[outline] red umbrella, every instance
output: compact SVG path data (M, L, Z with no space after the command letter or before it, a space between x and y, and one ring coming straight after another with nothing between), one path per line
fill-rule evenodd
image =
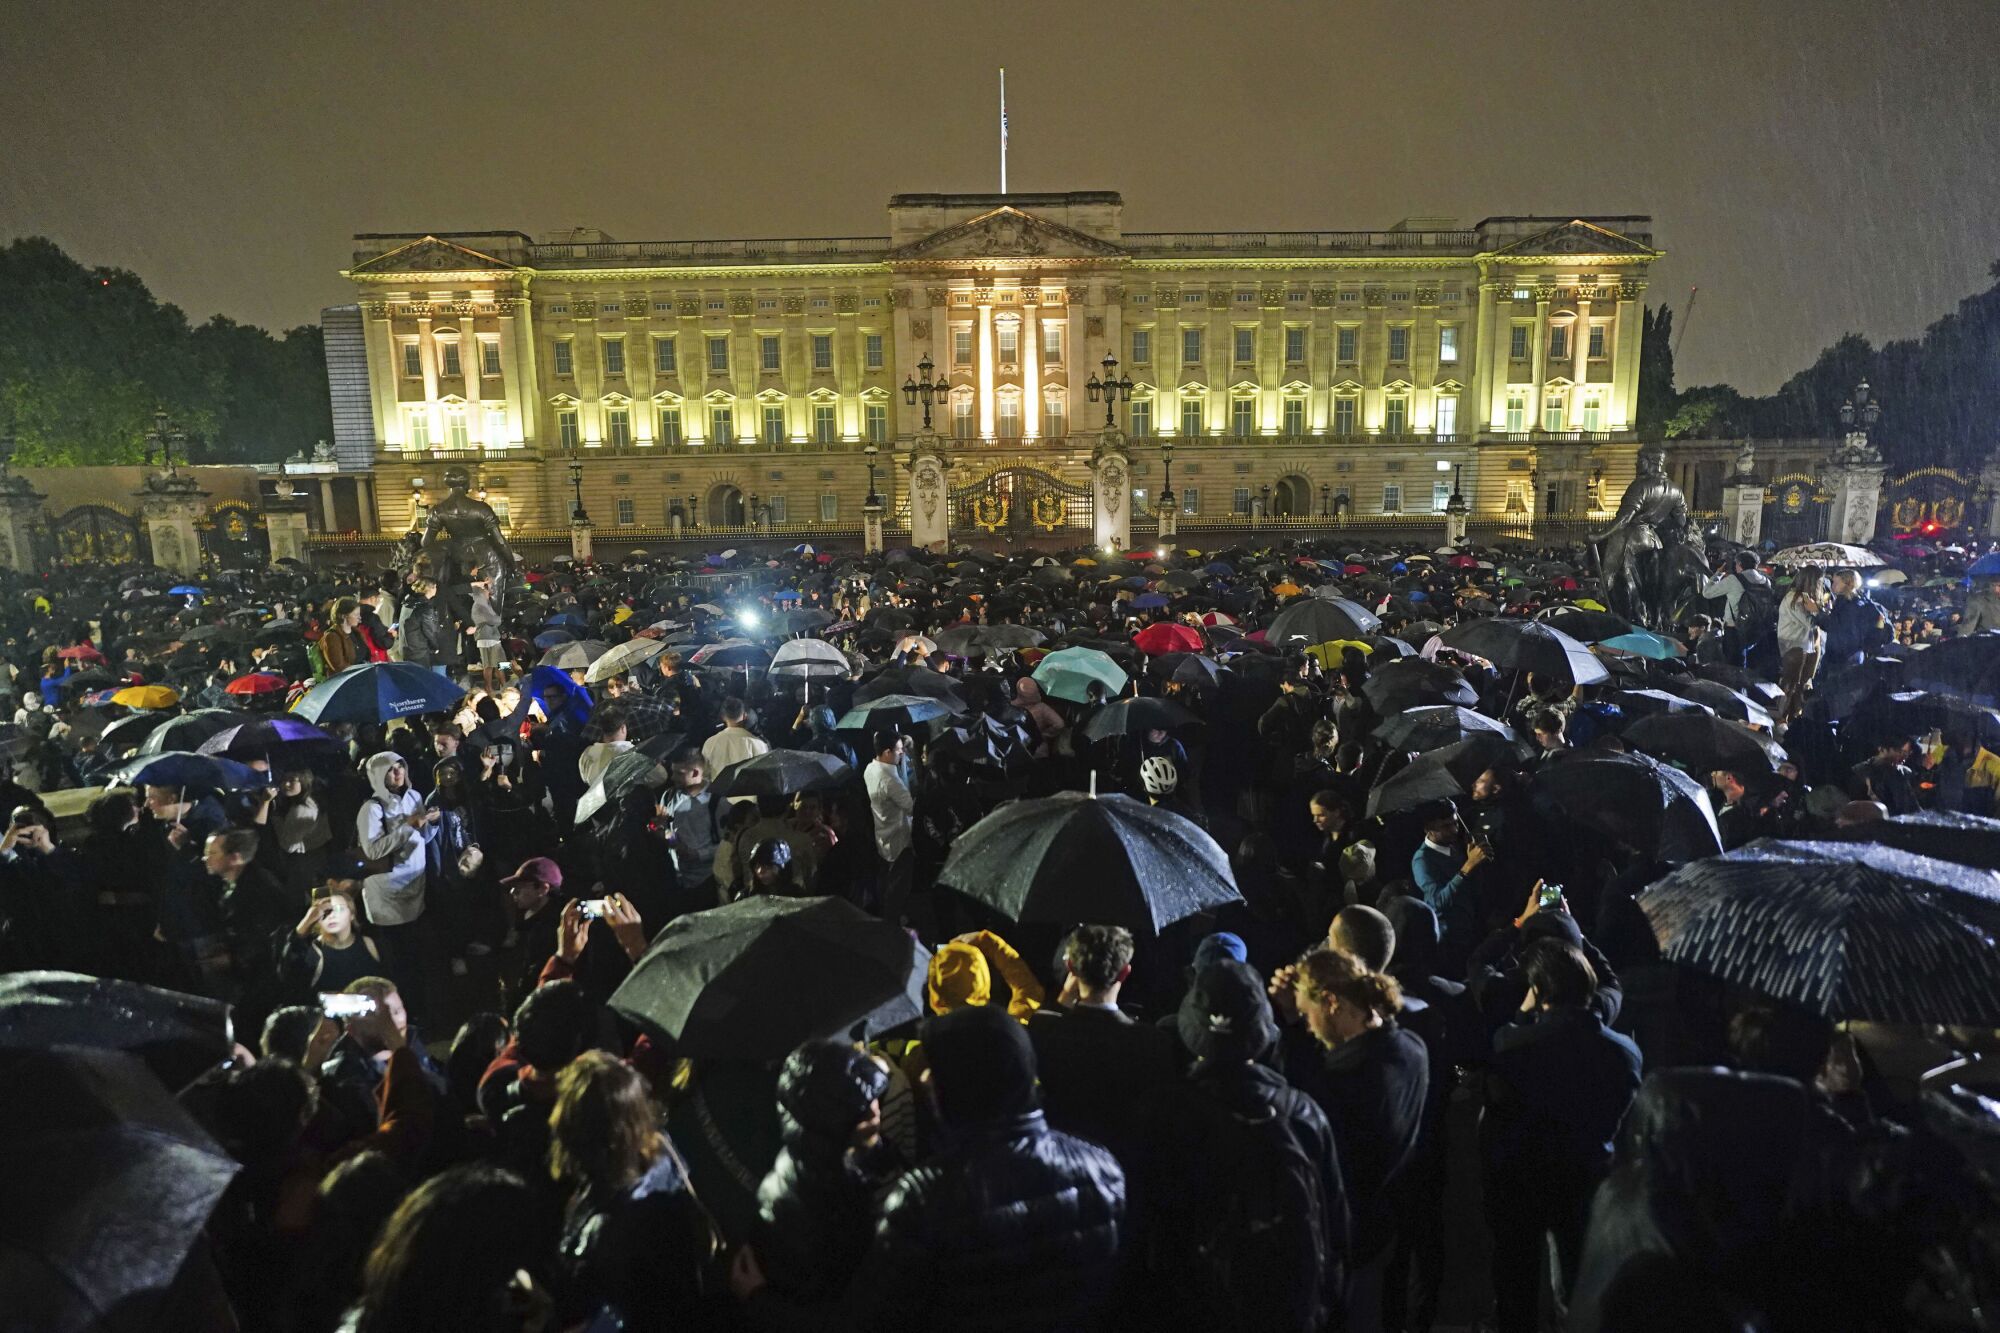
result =
M1368 565L1357 563L1347 563L1344 568L1344 572L1349 575L1362 575L1370 572Z
M98 650L89 644L79 644L61 649L57 656L64 659L94 661L102 664L106 659Z
M1579 587L1578 582L1573 578L1565 576L1554 581L1551 586L1556 589L1566 591L1576 591Z
M1479 562L1474 556L1461 554L1450 557L1446 563L1449 568L1458 569L1470 569L1477 568Z
M1134 636L1133 643L1144 653L1155 656L1173 652L1201 652L1205 646L1201 635L1188 625L1160 622L1149 626Z
M287 682L283 676L267 672L255 672L239 677L226 684L225 691L233 695L258 695L278 693L286 690Z

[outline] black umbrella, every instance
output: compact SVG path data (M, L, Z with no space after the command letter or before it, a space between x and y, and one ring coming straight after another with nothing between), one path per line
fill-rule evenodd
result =
M240 1168L137 1058L115 1051L68 1047L0 1055L0 1174L7 1182L8 1206L0 1211L0 1300L6 1327L48 1333L103 1333L164 1327L162 1300L206 1227L210 1214Z
M1084 725L1083 734L1087 740L1099 740L1122 735L1142 735L1154 729L1170 731L1184 726L1200 724L1201 719L1171 700L1153 697L1118 699L1100 709Z
M963 656L975 650L1004 651L1041 645L1045 637L1041 631L1025 626L1009 624L960 626L941 631L933 639L941 651Z
M889 667L870 678L855 691L855 703L864 703L891 695L913 695L937 700L952 706L955 711L964 711L965 703L957 684L952 678L925 667Z
M1907 689L1921 689L1961 695L1979 704L2000 706L2000 634L1981 633L1946 641L1914 654L1904 668L1903 683Z
M1542 616L1542 623L1548 624L1573 638L1585 643L1594 643L1631 632L1635 627L1631 621L1607 611L1593 611L1585 608L1570 607Z
M1920 855L1977 867L2000 867L2000 820L1950 811L1929 810L1882 820L1870 821L1828 833L1829 839L1875 843Z
M1510 726L1466 708L1450 705L1441 705L1409 709L1388 718L1375 729L1375 734L1393 749L1401 751L1429 751L1460 742L1476 734L1496 734L1510 741L1516 738Z
M1674 693L1707 706L1720 717L1770 728L1775 721L1764 705L1744 694L1714 681L1696 680L1670 683L1668 687Z
M891 630L906 630L914 627L917 622L915 616L903 609L894 607L879 607L871 610L864 619L864 624L872 628Z
M34 970L0 974L0 1049L36 1050L60 1046L93 1047L127 1052L141 1058L170 1090L179 1090L228 1058L233 1042L229 1005L221 1001L127 981L59 971Z
M1278 613L1266 631L1267 641L1282 646L1310 645L1342 639L1355 639L1379 631L1382 623L1374 614L1358 604L1345 599L1312 597L1294 603Z
M1365 812L1370 817L1383 816L1417 808L1441 800L1466 797L1480 774L1490 768L1518 765L1529 750L1525 745L1497 733L1483 732L1466 739L1425 753L1374 787L1369 794Z
M1927 691L1912 691L1887 694L1857 710L1842 728L1842 733L1871 741L1887 737L1917 735L1935 729L1949 736L1965 736L1989 747L2000 742L2000 711L1958 696Z
M668 775L655 757L635 748L614 755L601 773L578 801L574 821L578 825L585 824L599 811L608 807L616 809L630 793L645 788L657 788L666 785Z
M1388 715L1427 705L1458 705L1468 707L1478 704L1478 694L1456 668L1417 657L1391 661L1372 671L1362 688L1364 696L1379 715Z
M943 700L920 695L888 694L858 703L837 721L836 729L875 732L887 730L912 735L920 724L965 711Z
M839 786L853 772L845 762L831 755L795 750L775 749L730 765L722 770L708 788L718 798L734 796L774 796L829 789Z
M223 756L246 761L260 758L268 761L298 760L336 753L342 748L342 741L315 725L288 714L232 725L207 738L197 748L197 753Z
M1615 705L1628 717L1638 718L1664 714L1690 714L1713 715L1715 711L1708 705L1660 690L1647 688L1606 692L1602 697L1605 701Z
M223 731L254 719L249 713L231 709L202 709L169 719L151 732L139 746L137 754L154 755L177 751L195 751L200 744Z
M142 743L150 733L168 721L171 715L155 711L143 711L120 718L106 726L99 736L99 753L116 754L134 749Z
M1227 856L1208 834L1180 815L1121 796L1100 797L1064 791L1050 798L1009 802L984 818L955 840L938 881L1018 922L1066 923L1118 924L1149 935L1179 919L1240 899Z
M1770 772L1787 757L1784 750L1774 741L1749 730L1746 726L1708 713L1691 711L1643 717L1627 726L1621 734L1630 746L1659 758L1669 760L1700 776L1724 769L1745 773Z
M1571 818L1657 861L1679 864L1719 854L1722 842L1704 785L1684 773L1641 754L1581 755L1543 766L1535 775L1534 789L1562 808Z
M1603 680L1609 675L1604 665L1587 646L1546 622L1496 617L1461 623L1444 631L1441 637L1446 645L1490 662L1498 668L1531 671L1540 677L1581 685Z
M669 1041L674 1054L741 1061L777 1061L805 1041L831 1036L864 1040L922 1016L929 954L904 931L836 897L756 897L681 916L666 925L608 1001L614 1011Z
M1992 924L2000 915L2000 875L1870 844L1758 841L1724 856L1684 866L1639 897L1666 959L1759 991L1829 1020L2000 1027L2000 980Z

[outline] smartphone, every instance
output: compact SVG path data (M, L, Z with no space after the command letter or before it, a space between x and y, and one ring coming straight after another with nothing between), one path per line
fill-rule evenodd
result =
M11 819L12 826L16 828L23 828L35 825L40 822L36 811L31 807L24 805L16 807L12 812Z
M607 900L603 899L581 900L580 909L583 918L595 920L604 918L606 914Z
M1561 908L1564 887L1559 884L1552 884L1544 883L1539 890L1538 901L1539 910L1549 910Z
M368 1015L375 1011L376 1003L373 997L363 994L332 993L321 995L323 1013L327 1018L344 1019Z

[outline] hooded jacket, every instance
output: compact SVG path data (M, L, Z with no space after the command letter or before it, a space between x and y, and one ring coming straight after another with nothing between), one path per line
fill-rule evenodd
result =
M363 902L372 924L392 926L412 923L424 913L426 842L437 833L435 823L416 830L404 820L422 809L422 799L407 785L401 793L390 792L386 785L386 772L405 761L399 754L386 751L368 757L364 767L372 793L357 815L358 846L361 856L370 862L388 861L387 867L363 879Z
M1008 1013L1024 1023L1041 1005L1045 997L1044 989L1015 949L990 931L981 931L970 942L954 940L940 947L932 957L927 978L927 998L932 1013L943 1014L963 1007L988 1005L992 997L992 972L997 971L1010 990Z

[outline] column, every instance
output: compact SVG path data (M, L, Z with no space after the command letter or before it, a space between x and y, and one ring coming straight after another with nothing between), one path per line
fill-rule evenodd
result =
M1550 286L1538 284L1535 291L1536 316L1532 334L1532 385L1528 400L1528 420L1526 424L1530 431L1541 430L1545 378L1547 374L1549 315L1550 298L1554 295Z
M438 407L439 385L436 345L432 333L432 319L425 316L418 319L420 357L423 375L424 395L424 409L428 417L430 441L433 449L441 447L443 440L441 415Z
M510 446L527 443L531 436L532 409L521 393L521 378L516 360L521 353L517 308L525 302L525 298L500 298L499 339L502 393L507 417L507 439L498 443Z
M1877 522L1882 484L1886 469L1879 455L1870 444L1865 432L1856 431L1849 434L1845 445L1837 452L1828 471L1832 494L1828 539L1841 543L1864 544L1873 538Z
M572 519L570 527L571 539L571 553L574 560L579 563L588 563L592 561L594 550L593 535L594 531L593 524L587 519L580 520Z
M191 478L156 476L148 478L146 486L137 493L140 513L152 549L154 565L178 575L195 575L201 568L201 547L195 524L206 495Z
M1576 315L1571 327L1571 375L1574 385L1567 407L1567 428L1579 431L1583 430L1583 411L1585 396L1590 389L1588 356L1591 301L1588 297L1579 297L1576 302ZM1608 416L1609 398L1607 394L1604 400L1606 410L1602 416Z
M977 317L977 398L978 430L981 440L991 441L995 434L995 381L993 315L990 292L978 294Z
M392 445L399 449L405 444L400 409L400 367L388 303L381 301L364 301L362 305L364 321L364 343L374 420L375 449Z
M1503 310L1500 295L1511 290L1505 282L1482 285L1482 297L1491 297L1490 326L1481 337L1488 359L1482 366L1487 386L1484 409L1488 429L1496 432L1505 430L1505 406L1511 375L1511 293Z
M320 477L315 484L320 498L322 517L322 532L331 533L339 531L336 508L330 478Z
M911 545L918 549L939 550L949 549L948 461L942 441L933 438L914 446L904 466L909 475L909 490Z
M883 530L885 506L880 503L863 503L864 529L864 555L880 555L884 549L884 535Z
M305 504L298 499L286 498L266 504L264 508L271 561L274 566L284 560L295 560L302 564L308 561L307 548L309 528Z
M467 314L459 322L460 365L467 423L468 443L474 448L482 447L484 439L484 425L481 345L478 339L476 320Z
M1023 289L1021 296L1023 309L1020 330L1023 403L1022 407L1023 437L1028 440L1039 439L1041 414L1039 385L1040 331L1038 320L1039 293Z
M1628 431L1634 428L1638 366L1642 328L1637 314L1646 286L1644 281L1628 281L1620 282L1616 311L1616 322L1612 331L1613 379L1609 399L1607 428L1614 431Z
M1129 463L1123 433L1112 429L1103 431L1092 457L1092 472L1094 495L1095 541L1100 546L1120 553L1130 548L1131 535Z
M1765 486L1754 470L1754 445L1746 440L1739 454L1734 472L1726 480L1721 492L1721 507L1726 531L1732 539L1745 546L1755 546L1761 539L1761 525Z
M1472 416L1462 429L1476 433L1493 428L1493 380L1496 357L1494 312L1495 302L1495 284L1483 280L1478 283L1477 313L1468 351L1476 357L1471 397Z
M39 572L39 562L33 527L35 520L41 515L44 496L34 491L26 479L9 474L0 476L0 566L18 573L34 574Z

